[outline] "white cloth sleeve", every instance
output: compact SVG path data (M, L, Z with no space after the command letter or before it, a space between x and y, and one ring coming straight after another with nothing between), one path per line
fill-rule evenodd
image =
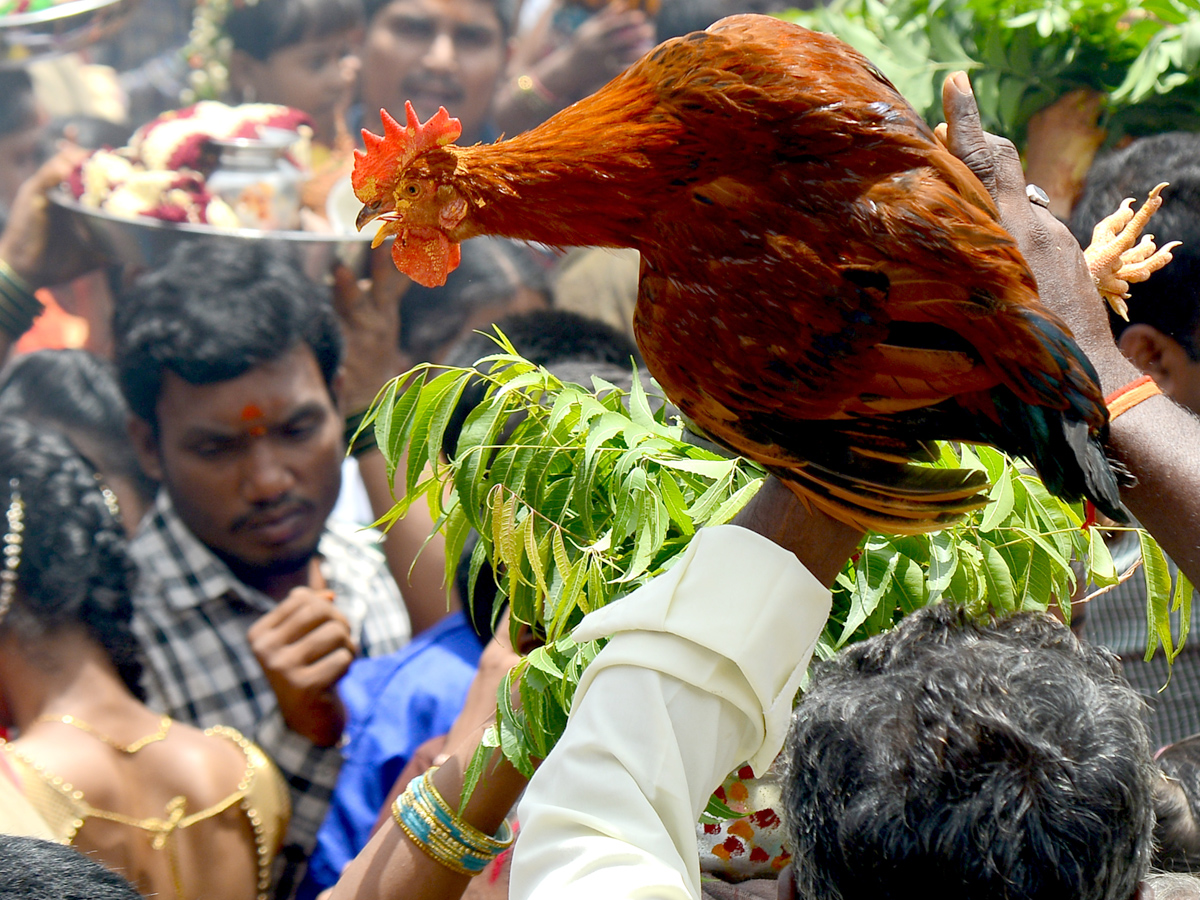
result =
M783 746L793 698L830 609L830 593L788 552L745 528L726 526L700 531L677 566L624 599L588 616L575 632L577 640L614 635L580 680L566 733L532 779L519 810L521 829L514 855L510 893L512 900L636 900L694 900L701 895L694 826L710 795L730 771L746 760L761 774Z

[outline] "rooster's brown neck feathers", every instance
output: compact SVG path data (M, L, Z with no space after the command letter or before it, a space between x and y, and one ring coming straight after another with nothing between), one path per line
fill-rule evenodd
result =
M656 205L656 185L665 188L678 176L664 174L662 150L677 141L684 130L678 121L655 112L655 92L636 76L628 74L594 96L563 111L539 128L499 143L452 149L457 161L453 183L473 206L459 238L483 233L559 245L626 247L642 246L655 237L651 226Z

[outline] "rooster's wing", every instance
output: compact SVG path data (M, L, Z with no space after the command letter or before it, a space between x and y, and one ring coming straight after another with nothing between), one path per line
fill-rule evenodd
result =
M1038 302L1034 280L981 184L940 142L873 65L832 38L759 17L736 17L649 56L638 74L659 93L659 108L677 117L684 137L656 166L686 159L686 190L655 199L658 239L644 242L642 283L635 326L647 363L670 397L711 436L780 473L840 518L887 531L924 531L981 502L977 476L913 467L905 463L931 455L924 442L935 438L991 442L1032 459L1051 488L1068 493L1099 493L1104 506L1119 511L1114 484L1107 497L1088 480L1091 471L1102 481L1108 466L1092 441L1107 419L1094 374L1062 323ZM1082 433L1084 460L1071 464L1076 448ZM713 140L718 128L729 131L731 140Z

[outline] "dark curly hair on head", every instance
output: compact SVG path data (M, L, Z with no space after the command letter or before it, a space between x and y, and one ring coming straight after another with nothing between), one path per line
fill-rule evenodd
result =
M284 247L263 242L208 241L181 243L164 266L141 277L119 297L113 323L116 363L120 385L133 414L157 429L156 406L167 371L196 386L235 379L254 368L285 356L299 345L307 345L315 357L326 385L331 387L341 362L342 339L328 290L304 275L299 258Z
M883 900L921 896L967 897L978 900L1130 900L1148 869L1153 838L1152 764L1140 698L1124 679L1115 656L1077 640L1068 629L1045 614L1021 614L989 624L976 623L960 610L937 604L906 617L894 630L854 646L816 668L812 682L795 712L785 755L784 817L795 862L797 896L809 900Z
M13 490L19 491L24 506L22 541L13 603L0 628L13 631L26 645L65 629L81 627L105 649L126 686L140 700L146 699L141 683L143 665L131 626L133 611L131 595L136 571L127 554L124 529L108 509L92 468L74 451L64 437L50 430L40 430L20 418L0 418L0 504L8 510Z

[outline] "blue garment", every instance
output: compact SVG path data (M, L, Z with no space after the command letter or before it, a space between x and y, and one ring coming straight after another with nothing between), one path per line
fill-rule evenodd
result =
M366 845L377 816L392 786L418 746L431 738L446 734L462 709L481 654L481 646L464 613L452 614L412 640L405 648L387 656L356 660L338 685L347 715L345 756L327 815L319 830L316 848L309 862L308 872L296 898L308 900L336 882L343 867Z

